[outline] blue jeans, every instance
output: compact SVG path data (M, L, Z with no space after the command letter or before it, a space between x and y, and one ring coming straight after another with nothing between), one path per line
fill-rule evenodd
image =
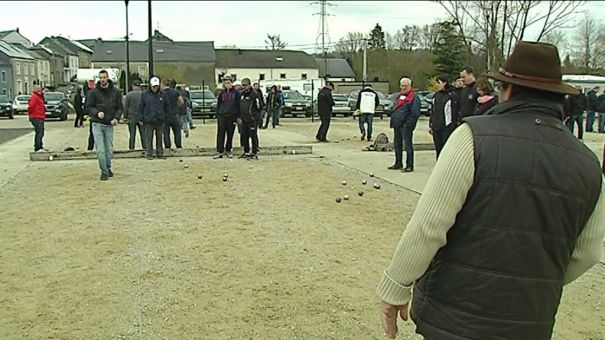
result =
M106 125L94 122L92 124L92 130L94 141L95 146L97 150L97 155L100 168L103 174L108 175L111 168L111 161L113 150L113 125Z
M187 108L187 121L189 125L189 128L191 128L195 125L193 125L192 114L192 110L189 108Z
M366 130L364 124L368 123L367 124L367 134L368 142L372 137L372 127L374 114L361 114L359 117L359 126L362 137L366 137Z
M588 132L593 132L593 129L595 117L595 113L594 111L591 111L587 112L586 128L585 131Z
M30 121L34 129L35 134L34 139L34 151L39 151L37 150L43 149L44 123L44 119L30 119Z
M394 128L394 138L395 166L403 166L403 149L405 144L406 158L406 167L413 168L414 166L413 136L414 127L406 127L405 126L398 128Z

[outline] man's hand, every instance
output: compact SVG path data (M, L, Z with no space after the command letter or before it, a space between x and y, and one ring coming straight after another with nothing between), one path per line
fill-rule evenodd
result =
M143 127L144 126L144 122L143 121L139 121L138 124L139 126Z
M408 321L408 304L397 306L391 305L385 302L381 302L381 319L383 328L387 336L391 339L395 339L398 331L397 322L397 315L399 314L404 321Z
M97 113L97 115L99 119L104 119L105 115L104 112L101 111Z
M114 118L111 122L112 127L113 126L116 126L118 123L119 122L115 119Z

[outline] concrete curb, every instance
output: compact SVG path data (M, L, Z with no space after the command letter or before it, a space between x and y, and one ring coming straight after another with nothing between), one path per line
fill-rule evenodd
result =
M97 160L97 153L93 151L68 151L54 152L30 152L30 161L44 161L67 160ZM268 147L262 147L260 155L263 156L292 155L307 155L313 153L313 146L270 146ZM165 150L164 156L169 157L211 157L217 154L216 149L204 148L186 148L182 149ZM146 154L145 150L115 150L113 154L113 159L138 158L145 158ZM239 147L234 147L233 152L236 157L243 153L243 148Z

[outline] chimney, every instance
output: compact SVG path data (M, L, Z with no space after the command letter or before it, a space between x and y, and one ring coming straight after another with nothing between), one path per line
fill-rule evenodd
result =
M17 27L16 30L17 33L19 33L19 27Z

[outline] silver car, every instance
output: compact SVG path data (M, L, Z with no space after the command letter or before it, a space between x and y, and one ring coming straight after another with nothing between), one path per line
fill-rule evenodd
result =
M13 104L13 110L15 114L21 113L22 112L27 113L28 109L28 102L31 96L29 95L19 95L15 97Z
M333 108L333 111L332 116L336 116L336 114L342 114L346 117L350 116L351 112L351 110L348 103L348 96L344 94L332 94L333 99L335 104Z

